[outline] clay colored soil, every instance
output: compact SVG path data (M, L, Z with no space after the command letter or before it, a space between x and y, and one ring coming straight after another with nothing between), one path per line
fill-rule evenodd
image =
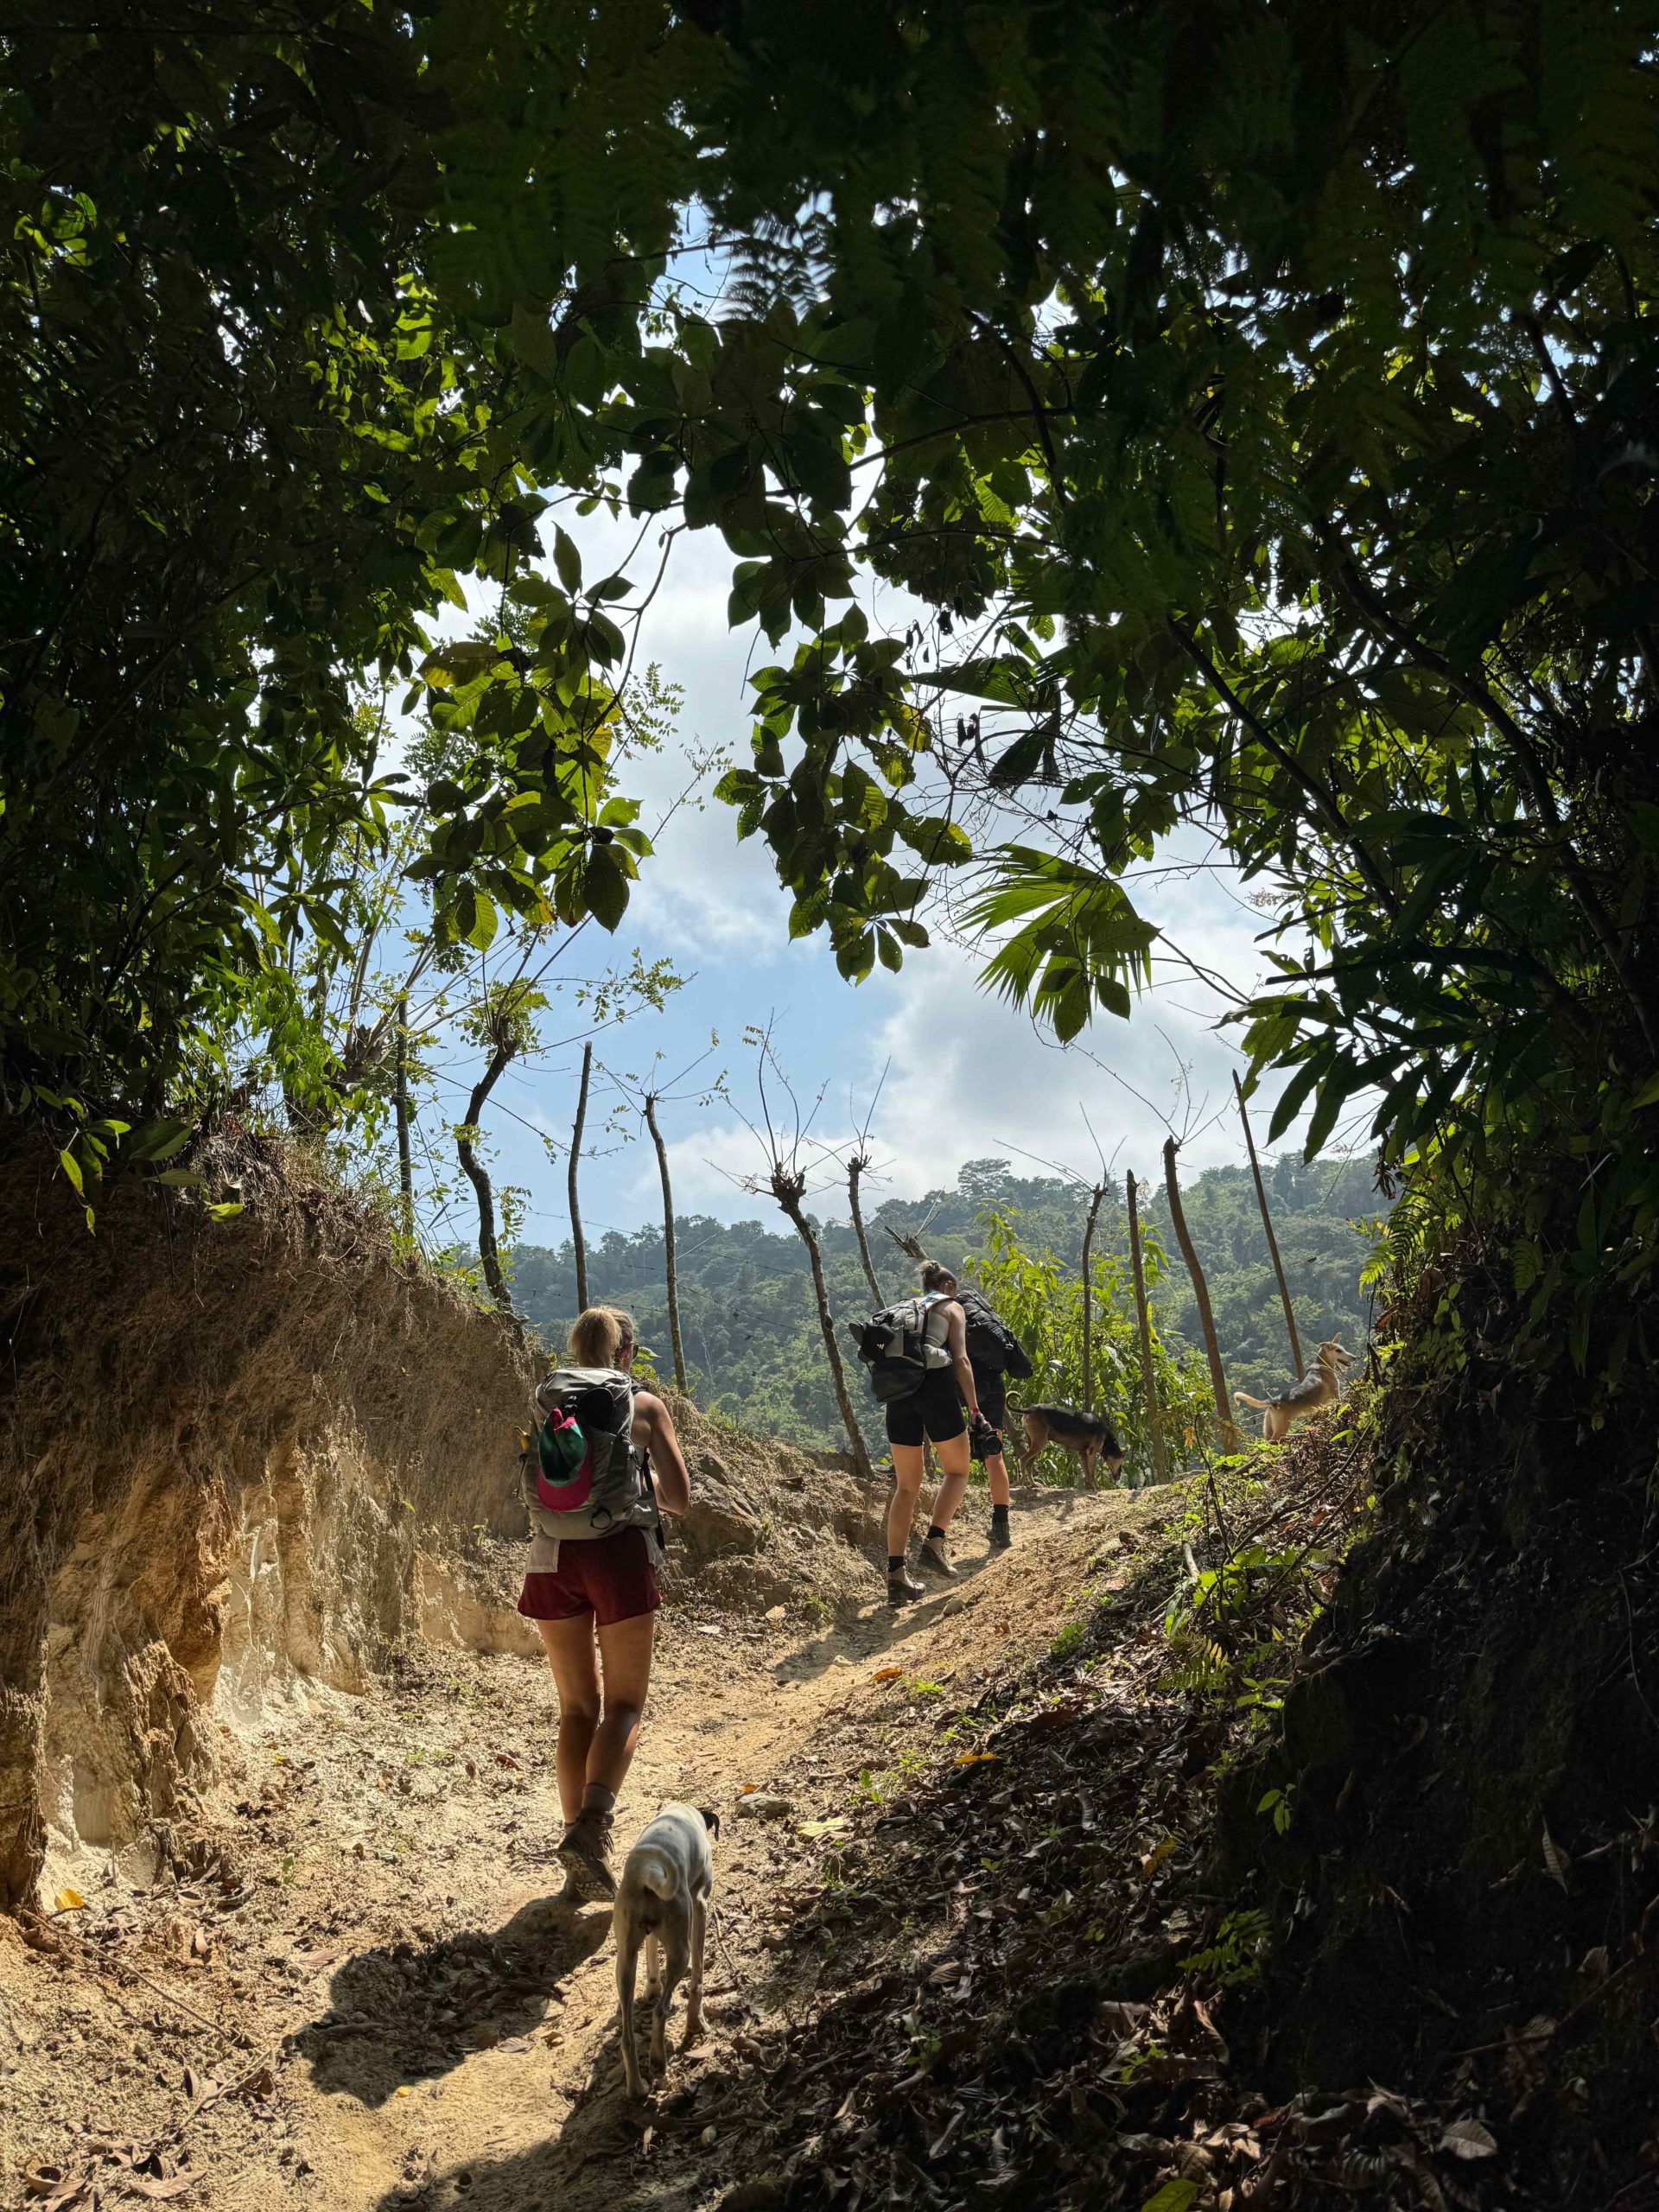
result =
M74 2206L163 2200L226 2212L384 2212L400 2205L497 2209L714 2205L743 2174L733 2154L741 2133L715 2117L726 2065L753 2030L809 2013L836 1986L834 1955L782 1978L776 1958L796 1893L817 1889L838 1823L861 1792L900 1793L922 1745L985 1685L1052 1640L1091 1574L1098 1587L1178 1493L1033 1493L1016 1512L1014 1550L988 1554L977 1498L963 1512L958 1582L899 1616L877 1599L817 1630L717 1600L690 1582L664 1617L651 1712L617 1821L625 1840L668 1795L715 1807L722 1817L704 2040L671 2065L649 2106L629 2106L620 2086L608 1908L562 1904L552 1764L554 1695L543 1666L522 1654L406 1641L389 1672L353 1694L310 1683L245 1732L201 1827L172 1839L166 1871L140 1888L108 1866L58 1893L64 1909L0 1923L0 2202Z

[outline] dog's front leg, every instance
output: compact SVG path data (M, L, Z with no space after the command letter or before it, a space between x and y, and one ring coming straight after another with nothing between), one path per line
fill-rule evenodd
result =
M654 2076L665 2071L664 2024L665 2010L664 1946L660 1934L654 1929L646 1938L646 1996L652 2011L651 2035L651 2067Z
M666 2071L667 2053L666 2026L674 1992L684 1975L688 1959L688 1931L683 1926L671 1929L665 1946L666 1958L660 1997L653 2018L652 2049L652 2069L659 2075Z
M686 2024L681 2044L682 2050L690 2049L701 2035L702 2023L701 2009L703 1986L704 1954L708 1908L707 1897L694 1897L690 1914L690 1961L688 1985Z
M620 2032L626 2092L631 2100L642 2100L647 2092L639 2070L634 2037L634 2005L639 1942L638 1934L631 1926L619 1932L616 1971L620 2007Z

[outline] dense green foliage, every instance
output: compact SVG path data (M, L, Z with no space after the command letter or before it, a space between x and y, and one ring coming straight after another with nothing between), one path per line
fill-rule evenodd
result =
M1125 1452L1124 1481L1139 1484L1155 1478L1152 1415L1160 1421L1169 1466L1185 1465L1201 1438L1208 1438L1214 1402L1202 1358L1166 1344L1160 1325L1166 1317L1156 1291L1167 1269L1156 1236L1147 1238L1142 1257L1154 1318L1152 1325L1153 1378L1150 1406L1144 1379L1130 1261L1098 1246L1098 1226L1089 1267L1091 1293L1087 1371L1084 1357L1084 1285L1081 1267L1069 1266L1047 1249L1033 1255L1021 1244L1020 1213L993 1211L982 1217L965 1273L1018 1338L1032 1363L1033 1375L1014 1386L1014 1395L1026 1403L1054 1402L1107 1413ZM1076 1478L1076 1461L1056 1446L1046 1453L1049 1467L1064 1479Z
M1640 1275L1659 1253L1659 1025L1650 892L1658 842L1655 288L1659 107L1651 0L1508 0L1505 5L1032 4L869 7L747 7L722 14L738 62L718 124L733 150L715 204L761 243L754 275L773 295L768 329L803 415L844 378L872 410L852 444L856 490L776 470L780 512L812 507L818 588L832 511L849 526L840 549L926 601L937 616L921 653L870 645L857 611L760 677L754 766L730 779L742 826L769 838L804 926L827 924L849 974L899 957L924 893L890 864L902 842L937 864L989 842L969 920L1005 931L988 974L1071 1034L1142 981L1152 937L1117 879L1177 819L1204 817L1284 916L1280 982L1249 1010L1255 1066L1294 1069L1274 1127L1311 1103L1310 1154L1357 1100L1397 1165L1436 1156L1431 1237L1452 1217L1504 1224L1529 1284ZM776 637L783 594L811 622L784 532L737 588ZM973 715L922 731L911 700L935 693Z
M827 1446L837 1441L838 1423L800 1239L787 1226L750 1220L728 1225L695 1214L676 1219L683 1332L696 1395L760 1432ZM918 1205L887 1200L870 1220L873 1259L889 1297L914 1287L913 1269L884 1231L921 1232L925 1249L978 1277L1019 1327L1039 1370L1023 1395L1078 1400L1081 1377L1077 1292L1087 1194L1053 1179L1017 1176L1001 1160L968 1162L953 1189L933 1192ZM1249 1173L1220 1167L1198 1175L1182 1196L1205 1267L1230 1381L1263 1396L1286 1382L1291 1363ZM1358 1281L1366 1249L1351 1224L1376 1208L1365 1165L1307 1166L1287 1158L1268 1171L1276 1228L1294 1284L1305 1349L1339 1328L1351 1346L1364 1339L1367 1315ZM1121 1193L1113 1191L1097 1224L1096 1337L1109 1351L1096 1362L1097 1395L1138 1444L1142 1435L1137 1358L1125 1380L1123 1355L1133 1354L1134 1317ZM590 1295L632 1309L661 1365L668 1363L662 1231L659 1224L626 1236L613 1230L589 1249ZM1192 1293L1168 1230L1162 1192L1151 1192L1143 1208L1151 1244L1168 1247L1153 1294L1159 1327L1171 1351L1164 1371L1172 1406L1188 1395L1198 1338ZM569 1243L556 1251L521 1243L514 1253L514 1300L550 1341L560 1341L574 1310L574 1262ZM830 1301L838 1322L867 1315L871 1305L850 1225L828 1219L820 1227ZM1052 1310L1039 1327L1033 1276L1052 1266ZM998 1263L992 1222L1008 1224L1017 1250ZM880 1424L855 1369L855 1385L874 1440Z
M1433 1251L1460 1220L1499 1229L1535 1299L1644 1275L1659 1249L1659 994L1654 984L1656 539L1656 0L609 0L591 10L451 2L162 23L132 5L6 34L0 104L8 220L0 295L5 959L0 985L8 1096L157 1105L232 1033L271 1026L267 979L285 940L332 933L341 849L383 836L389 791L353 683L424 671L467 757L427 789L426 870L447 931L483 938L500 908L616 920L632 861L595 830L612 730L626 725L627 577L585 580L569 537L554 538L556 582L530 569L547 500L626 502L658 563L658 527L721 533L734 562L731 617L794 649L757 673L754 753L724 789L850 978L926 942L931 905L992 936L989 977L1069 1034L1143 982L1157 934L1121 879L1178 822L1210 824L1280 921L1280 981L1242 1013L1255 1070L1291 1070L1276 1126L1308 1106L1310 1155L1351 1110L1413 1183L1400 1234ZM425 658L430 622L468 573L501 594L486 634ZM676 288L672 254L710 233L730 280L712 317ZM907 593L903 635L873 636L854 584L871 574Z
M76 1135L91 1117L208 1103L231 1040L250 1037L312 1075L315 1026L292 984L296 952L356 950L353 881L411 803L422 819L410 872L430 884L442 935L486 944L501 909L531 921L620 918L639 840L607 791L614 717L602 672L622 652L604 602L625 588L582 576L561 537L557 586L529 570L546 503L528 470L559 471L571 378L627 285L640 297L673 224L649 149L664 91L639 48L655 11L615 4L585 29L577 93L558 11L373 6L186 11L175 21L119 0L79 30L57 10L10 11L0 59L0 1097L57 1119L77 1179L96 1171L124 1121ZM388 685L409 682L454 744L454 772L413 791L382 769ZM434 624L471 579L500 605L499 628L433 659ZM618 131L638 146L645 175L598 156Z

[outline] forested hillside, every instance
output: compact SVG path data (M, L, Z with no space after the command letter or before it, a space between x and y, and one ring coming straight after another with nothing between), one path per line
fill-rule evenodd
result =
M806 1250L787 1224L751 1220L727 1225L703 1215L677 1216L677 1264L686 1358L699 1401L760 1429L804 1442L835 1443L840 1427L813 1309ZM928 1253L958 1266L982 1249L989 1216L1007 1217L1029 1256L1049 1252L1069 1269L1078 1267L1089 1193L1057 1179L1017 1176L1004 1160L979 1160L963 1165L955 1185L913 1203L888 1200L868 1220L873 1259L886 1294L899 1295L914 1274L885 1230L918 1234ZM1275 1229L1293 1290L1304 1350L1339 1328L1351 1346L1364 1338L1367 1308L1358 1281L1367 1248L1356 1224L1379 1209L1369 1161L1304 1163L1285 1157L1266 1170ZM1281 1386L1290 1370L1282 1315L1248 1169L1206 1170L1182 1193L1187 1219L1206 1274L1230 1383L1260 1395ZM626 1236L613 1230L589 1250L591 1295L629 1305L662 1366L669 1363L662 1228L652 1224ZM558 1249L518 1247L513 1286L518 1303L549 1341L560 1341L575 1309L574 1257L568 1242ZM1167 1203L1160 1186L1147 1194L1142 1214L1171 1262L1154 1305L1171 1347L1198 1345L1193 1296L1168 1229ZM837 1320L867 1313L871 1303L850 1223L829 1219L819 1224L828 1286ZM1096 1228L1096 1251L1127 1250L1122 1185L1113 1183Z

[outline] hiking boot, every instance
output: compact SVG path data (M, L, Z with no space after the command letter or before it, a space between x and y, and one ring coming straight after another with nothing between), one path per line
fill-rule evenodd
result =
M930 1538L923 1541L919 1550L918 1563L923 1568L948 1579L955 1579L957 1571L950 1563L946 1555L944 1539Z
M616 1883L608 1864L613 1815L589 1810L582 1812L569 1825L556 1853L567 1872L566 1894L576 1902L612 1901L616 1896Z
M925 1586L909 1575L908 1570L901 1567L887 1574L887 1599L891 1605L899 1605L912 1602L926 1595Z
M993 1520L988 1531L989 1544L992 1549L1006 1549L1011 1547L1012 1541L1010 1527L1007 1518Z

